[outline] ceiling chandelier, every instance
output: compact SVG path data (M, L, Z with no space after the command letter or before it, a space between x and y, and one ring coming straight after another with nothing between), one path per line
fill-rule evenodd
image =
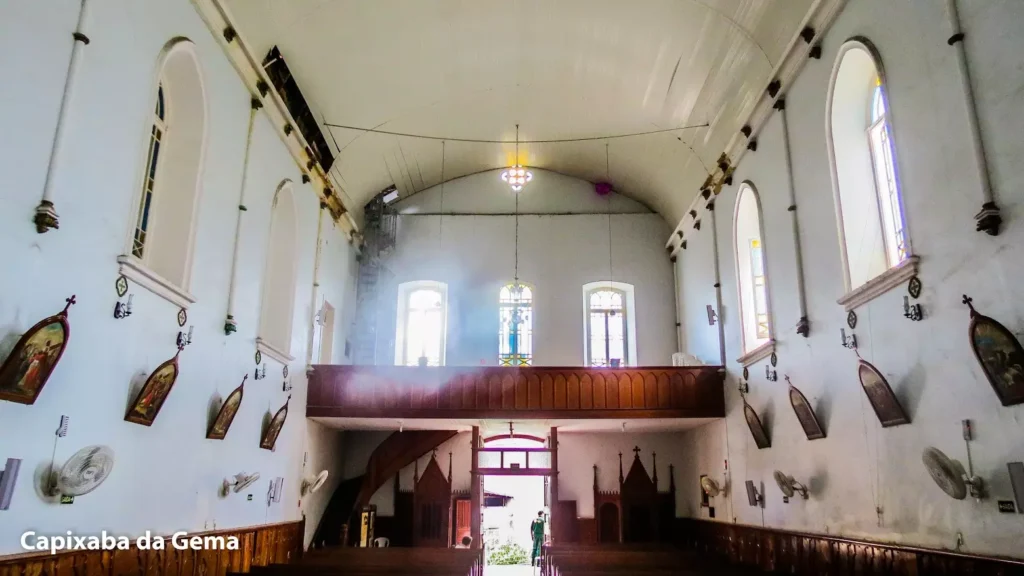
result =
M532 180L532 173L519 164L518 148L519 142L519 127L517 123L516 128L516 147L515 160L516 164L501 173L501 179L510 185L511 189L515 192L521 191L524 185Z

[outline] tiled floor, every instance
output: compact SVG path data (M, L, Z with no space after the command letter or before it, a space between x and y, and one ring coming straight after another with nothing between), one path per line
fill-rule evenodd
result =
M537 576L539 573L539 568L533 567L526 565L518 566L486 566L484 572L484 576Z

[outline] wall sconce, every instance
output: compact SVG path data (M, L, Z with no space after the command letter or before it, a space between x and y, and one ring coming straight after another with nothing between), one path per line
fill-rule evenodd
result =
M288 365L284 365L282 371L283 376L284 380L282 387L283 392L288 392L292 390L292 385L290 384L289 373L289 369Z
M718 318L718 314L713 308L711 304L707 304L707 312L709 325L714 326Z
M904 317L909 319L912 321L919 321L923 319L921 307L920 303L911 305L909 302L909 297L905 295L903 303Z
M120 300L116 302L113 313L113 317L116 319L122 319L132 315L132 310L133 294L129 294L126 302L122 303Z
M844 328L841 328L841 333L842 345L847 348L852 349L857 349L857 342L855 334L851 334L848 339Z
M771 382L774 382L778 380L777 374L777 370L773 370L770 365L766 364L765 366L766 374L766 379Z
M129 287L127 278L123 275L120 275L115 282L115 289L118 299L114 308L113 315L115 319L121 319L130 316L132 312L132 305L133 295L128 295L128 302L121 302L120 299L126 295Z
M254 376L254 380L261 380L266 378L266 363L263 363L262 368L258 367L256 368Z
M183 331L179 331L176 342L179 349L183 349L188 345L192 343L193 332L194 326L190 325L187 335Z

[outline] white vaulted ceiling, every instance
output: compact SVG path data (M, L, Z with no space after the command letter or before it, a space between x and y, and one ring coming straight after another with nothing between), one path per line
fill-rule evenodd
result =
M674 224L682 217L716 159L744 124L815 1L807 0L221 0L244 40L260 58L277 44L316 116L327 123L449 138L513 141L518 122L521 140L590 138L694 125L709 126L621 139L520 145L519 162L595 181L609 179L617 190L647 204ZM356 212L373 195L394 182L404 197L441 182L442 142L344 129L324 128L329 142L340 147L332 173ZM514 144L445 143L444 180L513 163Z

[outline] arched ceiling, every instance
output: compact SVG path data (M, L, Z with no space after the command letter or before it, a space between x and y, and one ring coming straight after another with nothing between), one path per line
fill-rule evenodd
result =
M514 141L516 123L523 141L592 138L696 125L700 127L643 136L564 143L532 143L519 145L519 162L595 181L610 180L615 189L652 207L674 225L684 215L708 171L745 122L815 0L239 0L221 0L244 41L260 56L277 44L316 116L326 123L448 138ZM394 182L404 198L442 180L442 141L324 127L329 143L338 146L332 174L356 210L376 193ZM515 159L515 144L448 142L444 143L444 180L511 164Z

